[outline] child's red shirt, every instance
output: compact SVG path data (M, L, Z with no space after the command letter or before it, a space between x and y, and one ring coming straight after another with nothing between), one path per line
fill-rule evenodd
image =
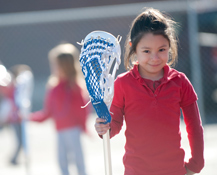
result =
M137 64L131 71L122 74L118 76L115 82L114 96L112 104L110 109L112 117L110 133L112 137L119 132L125 119L126 125L126 129L125 133L126 137L125 154L123 160L125 168L125 175L183 175L186 173L185 166L187 166L191 171L200 172L204 165L203 150L203 130L196 102L197 100L197 96L188 78L182 73L175 70L166 65L164 68L164 77L158 82L156 82L156 88L150 88L150 83L148 83L139 74ZM184 119L186 123L189 140L192 152L192 157L187 164L184 161L185 152L181 147L180 118L181 113L180 109L182 109L184 114Z
M35 121L41 122L45 120L50 117L52 117L55 122L56 129L58 130L62 130L73 127L78 126L79 126L84 130L86 130L85 124L86 126L87 112L87 108L82 108L80 107L85 105L84 97L83 99L82 95L82 91L81 89L77 84L72 87L69 86L68 82L64 81L61 81L58 85L53 88L49 89L47 93L43 110L35 112L30 115L30 120Z

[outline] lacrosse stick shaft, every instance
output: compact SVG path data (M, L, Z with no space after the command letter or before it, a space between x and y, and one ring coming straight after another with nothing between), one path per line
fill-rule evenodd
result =
M104 153L105 169L105 175L112 175L112 171L111 158L110 143L110 138L109 129L106 133L106 134L103 135L103 139Z

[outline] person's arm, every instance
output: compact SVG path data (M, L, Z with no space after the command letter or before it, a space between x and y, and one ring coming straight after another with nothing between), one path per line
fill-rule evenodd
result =
M43 111L37 111L30 114L30 121L41 122L42 122L49 118L51 116L49 114L42 110Z
M187 171L187 175L191 175L195 173L199 173L202 169L204 166L204 146L203 129L202 125L199 111L198 107L197 102L196 102L184 107L182 107L182 111L184 116L184 121L186 125L186 128L188 136L189 143L191 150L191 157L188 162L185 163L185 164Z
M112 137L119 133L123 125L124 114L123 109L119 108L119 107L112 105L111 106L110 110L112 119L110 126L111 127L110 132L110 137Z
M52 100L52 96L51 92L48 92L46 96L44 105L43 110L38 111L34 112L31 113L30 116L29 120L31 121L42 122L49 118L51 115Z

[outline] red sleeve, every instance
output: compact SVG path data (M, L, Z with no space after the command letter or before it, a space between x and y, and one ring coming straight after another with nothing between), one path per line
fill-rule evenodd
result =
M112 120L111 121L110 128L111 126L110 133L110 137L112 137L119 133L123 125L124 107L125 100L124 99L124 92L121 85L121 80L118 76L114 84L114 96L111 107L110 108L110 112Z
M196 100L197 102L198 97L197 99L197 95L189 79L187 78L185 74L183 74L182 79L183 80L182 83L183 81L182 86L181 97L181 101L180 106L183 107L187 106L195 102Z
M50 116L51 118L51 114L52 98L51 91L49 91L46 96L44 104L44 106L43 110L37 111L30 114L30 119L31 121L42 122L49 118Z
M186 125L187 134L188 134L189 143L191 150L191 156L192 156L186 164L186 167L190 170L196 173L199 173L202 169L204 166L204 146L203 129L199 111L198 107L197 102L195 102L190 105L183 107L182 109L184 117L184 121Z
M121 79L122 78L117 77L117 78L114 83L114 95L113 99L112 104L120 108L124 108L125 99L124 98L124 89L122 88Z
M112 137L119 133L123 125L123 118L124 112L123 114L123 109L120 108L115 106L116 105L111 105L110 109L110 113L112 118L110 126L111 130L110 128L110 137Z

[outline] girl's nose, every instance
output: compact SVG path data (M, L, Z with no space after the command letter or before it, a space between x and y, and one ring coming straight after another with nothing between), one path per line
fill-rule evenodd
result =
M152 53L151 58L153 60L157 60L159 58L157 53Z

